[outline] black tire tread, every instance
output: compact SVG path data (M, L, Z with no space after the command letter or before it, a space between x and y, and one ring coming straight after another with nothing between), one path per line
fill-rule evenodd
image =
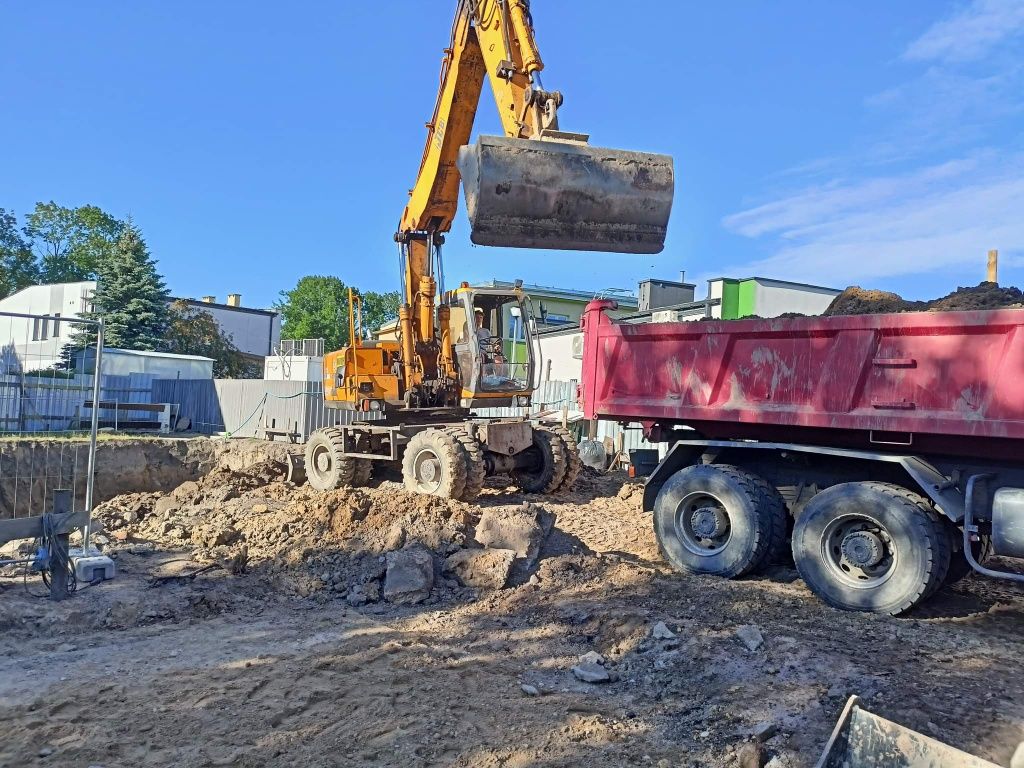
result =
M929 574L911 594L898 603L876 612L895 616L906 612L919 604L940 586L948 570L950 544L947 532L941 528L941 521L929 502L918 494L900 485L878 481L863 481L832 486L828 490L849 485L853 485L872 489L889 498L894 505L901 506L918 527L917 545L928 549ZM819 593L813 587L813 578L809 578L803 558L797 556L796 565L801 577L822 600L836 608L845 609L849 608L830 599L828 595ZM813 504L814 498L807 505Z
M413 470L413 462L421 444L431 449L449 470L449 482L447 488L441 487L435 495L446 498L459 499L465 491L467 468L464 458L464 449L454 436L442 429L432 428L418 433L411 438L406 448L402 469L404 483L407 490L414 493L423 493L417 488Z
M446 430L458 443L463 453L463 458L466 468L466 476L463 492L459 498L463 501L471 501L477 498L482 490L486 474L482 444L463 427L451 427Z
M330 481L319 486L315 470L311 471L310 463L307 456L307 481L313 487L319 490L332 490L347 486L352 487L358 485L357 478L357 459L353 459L345 455L343 436L340 429L330 427L315 431L310 439L325 439L330 446L332 465L334 469L333 478L327 478Z
M512 479L524 493L548 495L553 494L563 481L566 463L562 441L543 429L533 429L534 442L542 441L552 458L550 463L545 463L538 471L515 471L511 473Z
M571 431L560 425L542 427L547 431L557 436L563 443L566 462L566 470L562 481L558 487L558 491L568 492L572 490L582 470L583 464L580 457L577 443Z

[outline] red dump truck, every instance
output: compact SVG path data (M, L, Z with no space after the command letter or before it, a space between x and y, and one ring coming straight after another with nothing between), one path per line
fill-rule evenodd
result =
M1024 576L982 565L989 555L1024 558L1024 309L635 324L616 323L606 313L615 303L594 300L583 314L583 365L579 396L586 418L641 424L649 441L668 444L667 453L646 482L643 505L651 513L662 554L679 571L738 578L791 554L799 573L816 595L837 608L895 614L909 610L942 586L975 571L1023 581Z

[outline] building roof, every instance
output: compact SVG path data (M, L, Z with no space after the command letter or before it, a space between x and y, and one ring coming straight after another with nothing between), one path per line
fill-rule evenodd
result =
M104 355L115 355L167 359L206 361L214 362L213 359L203 356L173 353L137 350L130 350L108 347L104 347L103 352ZM90 347L87 351L94 352L94 348Z
M624 289L608 289L599 292L523 283L522 288L529 296L555 298L585 303L608 294L612 298L626 304L637 306L638 300L635 294ZM488 281L477 283L475 287L490 288L513 288L514 282L492 279Z
M711 278L710 282L721 280L734 280L738 282L755 281L799 288L807 288L817 290L832 292L838 295L843 290L830 287L794 281L790 281L756 275L742 278L722 277Z
M169 302L183 302L187 304L201 308L212 308L229 311L263 315L272 317L278 315L276 311L237 306L212 302L206 302L190 298L176 297L169 297Z

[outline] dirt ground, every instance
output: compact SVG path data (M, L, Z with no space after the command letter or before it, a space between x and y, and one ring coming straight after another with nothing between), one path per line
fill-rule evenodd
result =
M27 593L42 593L42 584L9 568L0 582L0 765L107 766L429 766L810 766L817 759L848 695L858 694L870 710L1005 766L1024 735L1024 589L971 576L905 618L838 613L815 600L789 567L735 582L682 577L669 571L660 558L637 486L620 474L583 476L572 495L555 498L524 497L495 482L474 505L408 496L392 478L377 479L370 489L321 493L284 484L279 463L268 462L241 470L222 468L169 494L130 494L111 499L97 511L105 527L97 539L118 562L119 576L56 604ZM489 591L467 587L445 568L446 558L475 545L482 513L521 510L554 519L536 562L513 574L510 587ZM436 560L437 578L428 598L413 605L389 603L380 592L388 551L426 547ZM591 650L602 656L607 682L583 683L570 670ZM754 626L764 641L752 651L742 639Z

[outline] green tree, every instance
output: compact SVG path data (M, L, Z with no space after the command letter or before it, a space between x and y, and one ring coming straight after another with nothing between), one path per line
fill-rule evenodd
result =
M232 336L222 331L211 313L180 300L172 303L169 309L169 322L163 350L174 353L205 356L214 359L213 373L216 378L256 378L262 376L262 367L245 357L234 344Z
M349 336L349 313L348 288L341 279L331 276L307 276L300 279L294 289L281 292L281 300L275 304L275 309L282 315L282 338L289 339L324 338L326 350L336 350L348 344ZM363 299L362 329L367 337L383 324L397 317L399 297L397 292L382 293L354 291Z
M125 229L126 224L92 205L68 208L51 201L47 203L38 202L32 212L26 216L25 235L30 238L41 263L41 281L45 283L67 282L96 279L102 260L113 252L115 244Z
M146 351L157 351L163 346L168 324L167 290L138 228L129 220L110 253L101 258L97 272L97 288L92 299L93 310L83 315L88 319L103 318L105 325L105 345L110 347ZM74 337L72 343L79 348L95 341L95 331L84 330Z
M22 233L18 230L15 216L0 207L0 298L3 298L29 285L37 283L39 279L39 269L34 255L28 242L22 237Z
M363 332L368 336L384 325L397 319L401 301L398 291L384 293L370 292L360 293L363 308L362 317Z

